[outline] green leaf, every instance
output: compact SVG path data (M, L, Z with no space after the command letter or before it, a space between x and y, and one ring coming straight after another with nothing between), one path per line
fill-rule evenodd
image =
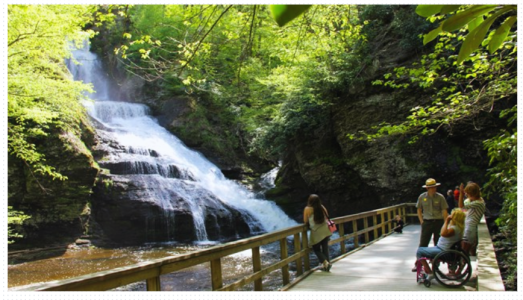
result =
M489 29L495 20L502 14L509 10L509 8L505 8L500 10L491 16L487 19L479 26L469 33L465 39L461 47L458 57L457 63L459 64L469 57L469 55L477 49L484 38Z
M479 16L470 22L468 24L468 31L470 32L472 31L480 25L484 20L483 14L482 16Z
M461 5L444 5L442 9L441 8L441 13L443 14L447 14L455 11L458 10Z
M449 18L442 23L442 29L445 31L451 32L460 28L467 24L478 17L483 15L493 10L498 6L495 5L477 5L479 6L474 6Z
M272 16L280 27L284 26L286 24L294 19L303 13L313 5L270 5L270 10Z
M424 36L423 44L425 45L436 38L442 31L442 29L441 24L440 26L430 32Z
M496 51L501 45L507 36L510 31L510 30L513 25L517 20L517 16L510 16L510 17L506 19L504 23L498 28L494 34L494 35L489 44L489 52L492 53Z
M415 11L417 14L423 17L429 17L438 13L439 13L444 6L445 5L418 5Z

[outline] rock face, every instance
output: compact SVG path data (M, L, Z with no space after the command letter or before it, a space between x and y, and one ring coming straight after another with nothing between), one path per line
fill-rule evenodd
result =
M70 133L57 130L41 143L37 143L37 147L45 154L46 161L63 175L69 177L66 181L52 180L30 172L20 160L14 157L9 156L8 181L8 197L10 206L32 217L24 222L24 226L16 229L24 235L24 239L18 239L10 248L20 248L45 246L56 243L67 243L79 236L86 230L83 214L89 201L91 192L99 169L88 148L93 139L93 132L91 126L85 125L82 139Z
M278 175L276 188L267 193L269 199L273 199L298 220L306 203L309 194L318 193L332 216L345 215L406 202L416 202L417 198L424 190L422 186L427 178L433 177L442 184L438 191L443 194L462 182L473 181L483 184L488 166L487 154L483 147L482 141L494 135L501 125L496 113L481 115L473 120L466 120L453 126L451 132L446 128L441 128L437 133L421 138L416 144L409 144L409 137L388 137L372 142L350 140L346 134L368 129L383 122L396 123L403 122L413 106L430 104L430 96L415 88L408 90L394 90L372 85L372 81L383 78L383 74L391 72L392 68L408 64L416 59L416 55L406 53L397 43L398 39L390 37L369 43L375 54L372 61L361 73L363 84L348 86L343 93L333 91L333 94L343 94L331 105L330 116L312 136L295 138L285 153L282 167Z

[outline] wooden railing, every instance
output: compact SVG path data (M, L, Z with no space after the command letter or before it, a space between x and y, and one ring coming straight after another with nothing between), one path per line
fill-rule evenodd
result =
M315 269L310 266L309 255L311 251L308 244L307 228L303 224L293 227L212 247L187 254L168 257L144 262L120 268L104 271L64 280L17 288L14 290L63 291L94 291L107 290L144 280L148 291L161 291L160 276L166 274L186 269L197 265L210 264L210 278L212 290L217 291L225 291L236 290L248 284L253 284L255 292L263 290L262 278L275 270L281 270L282 290L291 285L289 266L295 263L296 271L296 277L294 281L298 281L309 274ZM355 248L363 247L371 241L381 238L390 234L393 228L393 220L396 214L401 216L407 224L409 217L415 217L414 204L402 204L398 205L332 219L338 226L339 237L330 240L328 245L340 244L341 256L346 255L351 249L346 249L346 241L352 240ZM252 253L252 274L244 277L240 280L224 285L222 273L222 259L227 256L250 249ZM259 247L279 241L280 253L280 260L263 268ZM289 241L293 249L293 253L289 253Z

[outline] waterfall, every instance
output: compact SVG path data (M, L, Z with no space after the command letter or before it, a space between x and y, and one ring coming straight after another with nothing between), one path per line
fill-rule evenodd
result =
M280 166L278 166L266 173L261 176L259 184L261 188L265 191L271 189L275 187L275 180L278 172L280 168Z
M212 206L221 212L227 212L230 206L241 213L252 234L261 232L255 228L261 227L262 231L268 232L296 225L274 202L257 198L254 194L241 185L224 177L221 171L201 154L186 147L183 142L160 125L151 115L147 105L111 100L111 92L115 87L104 72L99 59L86 48L73 51L73 57L80 65L68 60L68 67L74 79L92 84L96 92L88 96L93 100L85 103L86 108L96 125L97 133L110 138L106 142L116 144L99 163L101 167L108 168L113 176L122 176L143 188L140 195L142 201L149 201L162 208L167 219L177 218L173 212L177 203L181 203L181 198L192 216L197 241L209 241L206 223L207 207ZM167 220L166 224L175 224Z

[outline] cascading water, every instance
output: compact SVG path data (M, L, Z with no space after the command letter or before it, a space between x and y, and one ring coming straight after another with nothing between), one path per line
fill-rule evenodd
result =
M275 187L275 183L274 183L278 172L280 168L280 166L279 166L266 173L261 176L259 184L261 188L265 191L271 189Z
M199 153L188 148L176 137L159 125L157 121L149 115L149 111L146 105L111 100L111 87L98 58L86 48L74 51L74 57L81 65L68 62L69 69L73 75L74 79L93 84L96 93L89 97L94 100L85 104L89 114L95 121L98 135L104 136L105 156L98 162L101 167L110 169L110 180L128 186L129 193L134 193L142 204L131 207L130 211L149 204L163 209L165 231L167 232L166 240L176 240L177 235L168 232L176 232L182 221L175 221L186 211L190 211L194 232L193 238L199 241L215 240L219 235L209 233L210 227L221 232L226 230L220 227L232 226L238 236L236 223L239 216L248 226L250 235L263 232L268 232L296 225L274 202L260 199L244 187L224 177L220 170ZM130 226L138 222L151 226L151 221L136 220L129 216L129 220L120 220L113 224L128 224L123 226ZM101 223L111 217L107 215L107 203L104 212L100 214Z

